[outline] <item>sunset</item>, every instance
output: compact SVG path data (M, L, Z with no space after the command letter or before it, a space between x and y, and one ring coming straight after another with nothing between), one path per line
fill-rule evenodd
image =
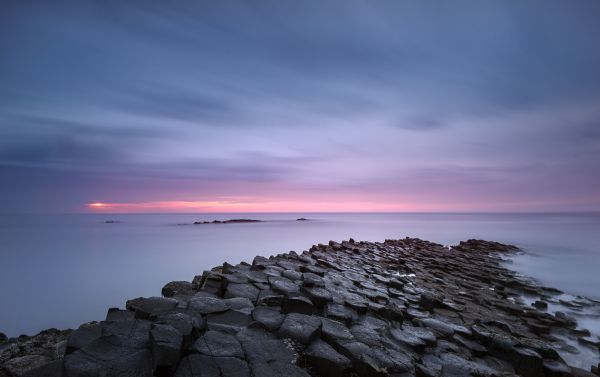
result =
M499 1L365 0L257 0L193 1L1 0L0 9L0 377L467 377L600 377L600 2L596 0Z

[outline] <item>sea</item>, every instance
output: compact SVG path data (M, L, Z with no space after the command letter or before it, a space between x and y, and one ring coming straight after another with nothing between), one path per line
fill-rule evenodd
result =
M375 241L408 237L416 237L447 245L473 238L491 240L518 245L524 251L505 262L508 267L547 286L555 287L565 292L565 297L583 296L593 300L600 300L600 214L596 213L278 213L206 214L80 214L58 215L0 215L0 331L12 337L22 334L33 335L45 328L75 328L83 322L104 319L108 307L124 307L126 300L141 296L159 296L163 285L174 280L192 280L194 276L223 263L251 262L255 255L268 256L290 251L302 252L315 244L349 239ZM585 313L579 321L596 336L600 333L600 312ZM224 220L242 218L263 220L255 223L192 225L196 221ZM295 221L304 217L309 221Z

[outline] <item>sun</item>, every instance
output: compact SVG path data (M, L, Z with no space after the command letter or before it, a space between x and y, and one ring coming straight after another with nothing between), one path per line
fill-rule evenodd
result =
M97 208L101 208L106 206L106 204L99 202L92 202L94 203L89 203L88 206L90 207Z

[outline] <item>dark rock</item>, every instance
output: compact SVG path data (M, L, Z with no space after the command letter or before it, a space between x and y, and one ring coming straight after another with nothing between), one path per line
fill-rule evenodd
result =
M20 376L24 377L63 377L64 373L63 362L62 360L57 360L44 364L40 366L34 367Z
M250 312L235 310L226 310L228 311L217 313L212 313L207 316L207 328L210 330L215 330L232 333L238 332L242 327L246 327L252 322L252 318Z
M296 221L308 221L308 219L304 218L300 218L296 219Z
M346 323L347 324L351 323L355 315L356 315L354 311L342 305L333 303L328 303L325 310L325 314L327 317L335 319Z
M254 285L250 284L228 284L225 293L225 298L229 298L240 297L248 298L252 302L256 302L258 298L259 293L259 289L257 289Z
M95 322L83 324L76 330L71 333L67 338L66 351L67 354L71 353L86 346L94 340L98 338L102 335L102 328L100 324Z
M289 295L298 293L299 289L298 285L286 278L282 277L273 277L269 279L272 289L279 292L283 293L285 295Z
M172 309L177 305L178 301L172 298L158 297L145 298L141 297L127 301L126 305L127 309L135 312L135 318L142 319L148 319L152 315L157 315L161 313L166 312Z
M3 364L3 368L8 372L10 376L21 376L29 372L33 372L33 371L46 365L52 361L48 356L40 355L26 355L10 359Z
M520 347L514 347L510 360L518 374L524 377L530 377L543 376L544 374L543 361L540 355L532 349Z
M214 357L197 354L192 354L182 359L174 375L176 377L250 377L250 370L246 362L237 358L231 357Z
M298 313L287 314L278 332L278 335L283 338L291 338L303 344L308 344L312 341L320 336L321 328L322 324L320 318Z
M8 341L8 338L4 333L0 332L0 343L4 343L4 342Z
M314 307L311 301L307 298L303 296L295 296L289 297L284 298L282 306L282 313L286 314L289 313L298 313L310 315L313 314Z
M282 276L289 279L293 281L301 280L302 278L302 273L294 270L285 270L284 272L283 270Z
M199 296L195 295L190 300L188 306L191 309L196 311L201 314L205 314L221 312L228 310L230 306L229 302L223 299L218 298L214 297Z
M443 301L445 296L437 292L425 292L421 294L419 303L421 307L425 310L430 311L435 308L439 308L444 306Z
M555 360L543 360L544 376L547 377L571 377L571 371L569 367L565 364Z
M332 347L323 341L317 340L310 344L304 353L305 360L318 374L325 376L340 377L345 376L352 365L349 359L335 351Z
M403 344L407 345L416 351L422 352L426 345L425 341L418 337L410 333L398 328L390 328L390 333L393 339Z
M176 295L193 295L195 292L193 284L189 282L185 281L173 281L168 283L162 288L161 293L165 297L172 297Z
M167 324L154 324L150 332L150 344L153 360L153 365L154 369L164 371L168 373L172 370L179 360L181 354L181 350L183 342L183 335L174 327Z
M252 313L252 317L255 321L259 323L269 331L275 331L279 328L283 321L285 317L279 310L269 307L263 306L259 306L254 309Z
M548 304L544 301L538 300L531 304L538 309L542 310L546 310L548 308Z
M219 357L231 357L244 358L244 353L240 343L235 336L225 333L214 331L208 331L195 342L193 348L200 353L208 356Z
M131 311L127 310L123 310L116 308L109 308L106 317L105 321L124 321L131 320L135 319L135 313Z
M311 288L305 288L304 291L310 298L314 304L318 308L323 308L328 302L332 301L332 295L327 289L319 287L315 287Z
M271 290L261 290L258 297L257 301L257 305L277 306L281 306L284 297L282 294L275 292Z

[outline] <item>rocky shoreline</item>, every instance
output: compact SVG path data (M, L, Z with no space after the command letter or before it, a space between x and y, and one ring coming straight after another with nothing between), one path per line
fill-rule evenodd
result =
M268 258L256 257L251 263L225 264L195 277L192 282L171 282L162 289L162 297L138 298L127 301L125 309L110 308L104 321L84 324L74 331L49 329L35 336L7 339L0 334L0 377L119 376L233 377L306 376L525 376L598 376L597 365L586 370L567 365L568 354L576 352L569 342L579 342L597 353L598 345L586 330L578 329L576 320L563 312L548 313L546 307L560 291L539 286L502 266L502 258L519 250L513 246L478 240L469 240L451 248L418 239L407 238L376 243L350 240L314 246L300 255L294 252ZM520 299L525 295L535 298L528 306Z

